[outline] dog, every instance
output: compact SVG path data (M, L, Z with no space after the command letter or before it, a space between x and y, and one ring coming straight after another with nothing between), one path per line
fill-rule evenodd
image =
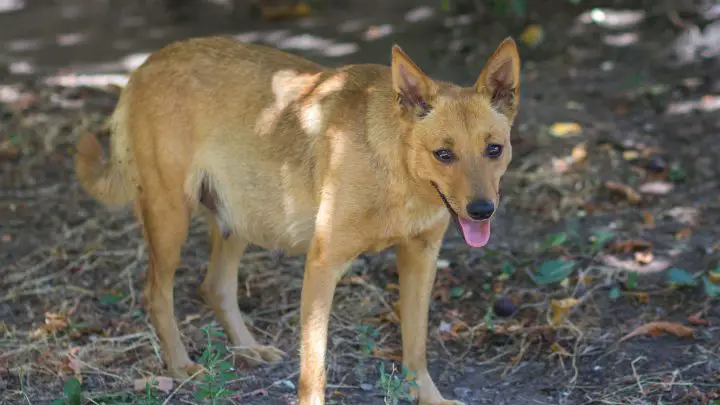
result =
M188 38L159 49L131 74L109 121L111 155L106 163L103 149L92 133L79 138L74 165L79 182L92 197L108 206L122 206L132 201L148 247L150 259L143 299L160 342L163 359L173 375L181 379L203 372L190 358L182 343L173 308L173 281L193 213L204 215L210 225L211 255L200 293L221 323L237 353L258 363L281 360L286 354L276 348L260 344L247 328L237 304L238 264L249 243L269 249L282 249L288 254L306 254L300 309L301 332L298 398L301 405L325 404L325 365L328 325L335 286L357 256L395 247L400 288L399 312L404 366L414 373L417 386L412 392L422 405L461 404L443 397L427 371L426 348L429 306L439 250L450 220L454 221L469 246L479 248L488 243L492 219L499 201L499 183L512 158L510 132L518 110L520 86L520 61L515 41L509 37L500 43L470 88L429 78L397 44L391 48L391 65L361 64L328 68L270 47L243 43L224 36Z

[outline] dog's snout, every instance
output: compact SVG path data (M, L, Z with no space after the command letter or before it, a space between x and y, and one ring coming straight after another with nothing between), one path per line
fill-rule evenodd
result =
M492 200L474 200L467 204L466 208L469 216L474 220L483 220L487 219L491 217L495 210L495 206Z

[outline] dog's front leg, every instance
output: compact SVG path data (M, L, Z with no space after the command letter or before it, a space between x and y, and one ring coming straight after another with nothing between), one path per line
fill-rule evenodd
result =
M316 236L308 253L306 261L301 298L301 338L299 400L299 405L321 405L325 403L325 384L326 380L325 365L328 326L334 291L337 283L349 266L355 256L347 248L352 245L351 241L337 240L331 245L328 241Z
M400 286L400 313L403 353L403 362L408 369L415 374L416 382L418 386L416 392L420 405L462 405L461 402L444 399L430 376L427 367L426 347L429 303L436 273L437 260L447 222L442 223L424 234L399 244L396 251Z

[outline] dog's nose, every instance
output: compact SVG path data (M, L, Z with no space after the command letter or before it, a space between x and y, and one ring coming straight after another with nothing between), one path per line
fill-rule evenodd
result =
M468 203L466 208L469 216L475 220L483 220L487 219L491 217L495 210L494 203L490 200L475 200Z

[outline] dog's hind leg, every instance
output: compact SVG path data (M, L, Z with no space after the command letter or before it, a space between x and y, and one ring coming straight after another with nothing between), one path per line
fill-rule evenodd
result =
M233 351L252 365L280 360L284 357L285 353L275 347L260 345L248 329L237 302L238 267L242 256L248 244L237 232L227 233L219 227L222 221L218 221L214 213L208 212L206 216L207 222L210 227L211 251L211 256L206 276L201 286L200 292L206 302L213 310L233 345Z
M187 236L189 224L189 210L183 197L164 192L159 188L144 187L135 205L136 214L142 224L149 252L149 265L144 293L144 297L150 318L158 336L162 353L169 370L174 377L186 378L202 370L202 366L192 363L182 342L174 311L174 277L181 258L181 250Z

